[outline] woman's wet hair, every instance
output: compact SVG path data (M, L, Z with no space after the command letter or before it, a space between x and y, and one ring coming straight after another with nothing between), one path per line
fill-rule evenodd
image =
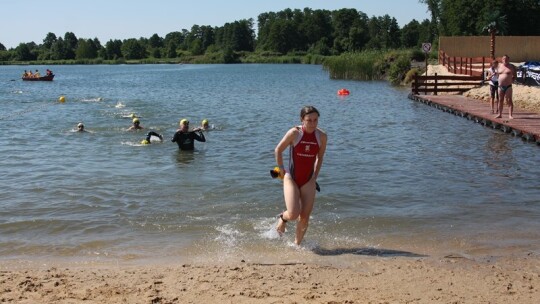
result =
M320 114L318 110L315 107L311 106L305 106L301 109L300 116L302 119L307 115L313 113L317 113L318 116L320 116Z

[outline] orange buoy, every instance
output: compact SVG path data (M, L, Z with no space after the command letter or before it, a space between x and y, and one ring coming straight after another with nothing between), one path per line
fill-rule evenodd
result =
M343 88L337 91L337 95L343 96L344 95L349 95L350 93L350 91L346 89Z

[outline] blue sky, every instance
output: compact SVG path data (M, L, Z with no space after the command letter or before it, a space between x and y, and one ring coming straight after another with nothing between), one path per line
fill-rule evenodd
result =
M89 1L73 0L10 0L0 3L2 14L0 21L0 42L8 49L16 46L22 42L35 42L40 44L50 31L58 37L63 37L66 32L73 32L77 38L98 38L103 45L110 39L148 38L154 34L164 37L167 33L184 29L190 30L193 25L221 26L228 22L252 18L256 21L258 14L266 12L276 12L287 8L296 9L306 8L334 10L342 8L354 8L365 13L370 17L388 14L396 19L401 27L414 19L420 21L430 18L426 5L416 0L295 0L189 0L149 0L93 0Z

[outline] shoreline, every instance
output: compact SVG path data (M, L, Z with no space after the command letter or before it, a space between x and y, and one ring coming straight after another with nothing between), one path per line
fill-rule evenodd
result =
M238 262L223 264L182 264L133 266L109 265L75 266L71 267L46 265L28 268L0 262L0 283L0 301L22 303L306 303L505 303L535 303L540 296L540 259L538 254L531 253L523 257L489 258L483 261L451 256L441 258L373 257L359 257L355 267L343 267L304 263L289 263L271 264Z

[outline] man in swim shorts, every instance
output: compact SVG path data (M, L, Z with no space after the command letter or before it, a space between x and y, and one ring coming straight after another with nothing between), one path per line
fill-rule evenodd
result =
M286 210L279 215L278 224L276 228L277 232L281 235L285 232L286 224L289 221L298 219L296 230L295 244L300 245L307 230L309 222L309 218L314 206L316 189L316 181L322 164L327 142L327 134L318 128L319 111L313 106L306 106L301 109L300 116L302 124L299 126L291 128L284 136L275 148L275 154L276 162L280 170L279 174L283 179L283 187ZM288 169L285 170L282 154L289 147L290 156Z
M499 83L499 91L498 89L499 96L499 102L498 109L499 107L498 115L494 118L502 118L503 105L505 98L507 102L509 109L509 119L513 119L513 112L512 89L512 85L513 81L517 78L516 70L515 66L510 63L508 54L502 57L502 64L499 65L497 70L499 75L498 79Z

